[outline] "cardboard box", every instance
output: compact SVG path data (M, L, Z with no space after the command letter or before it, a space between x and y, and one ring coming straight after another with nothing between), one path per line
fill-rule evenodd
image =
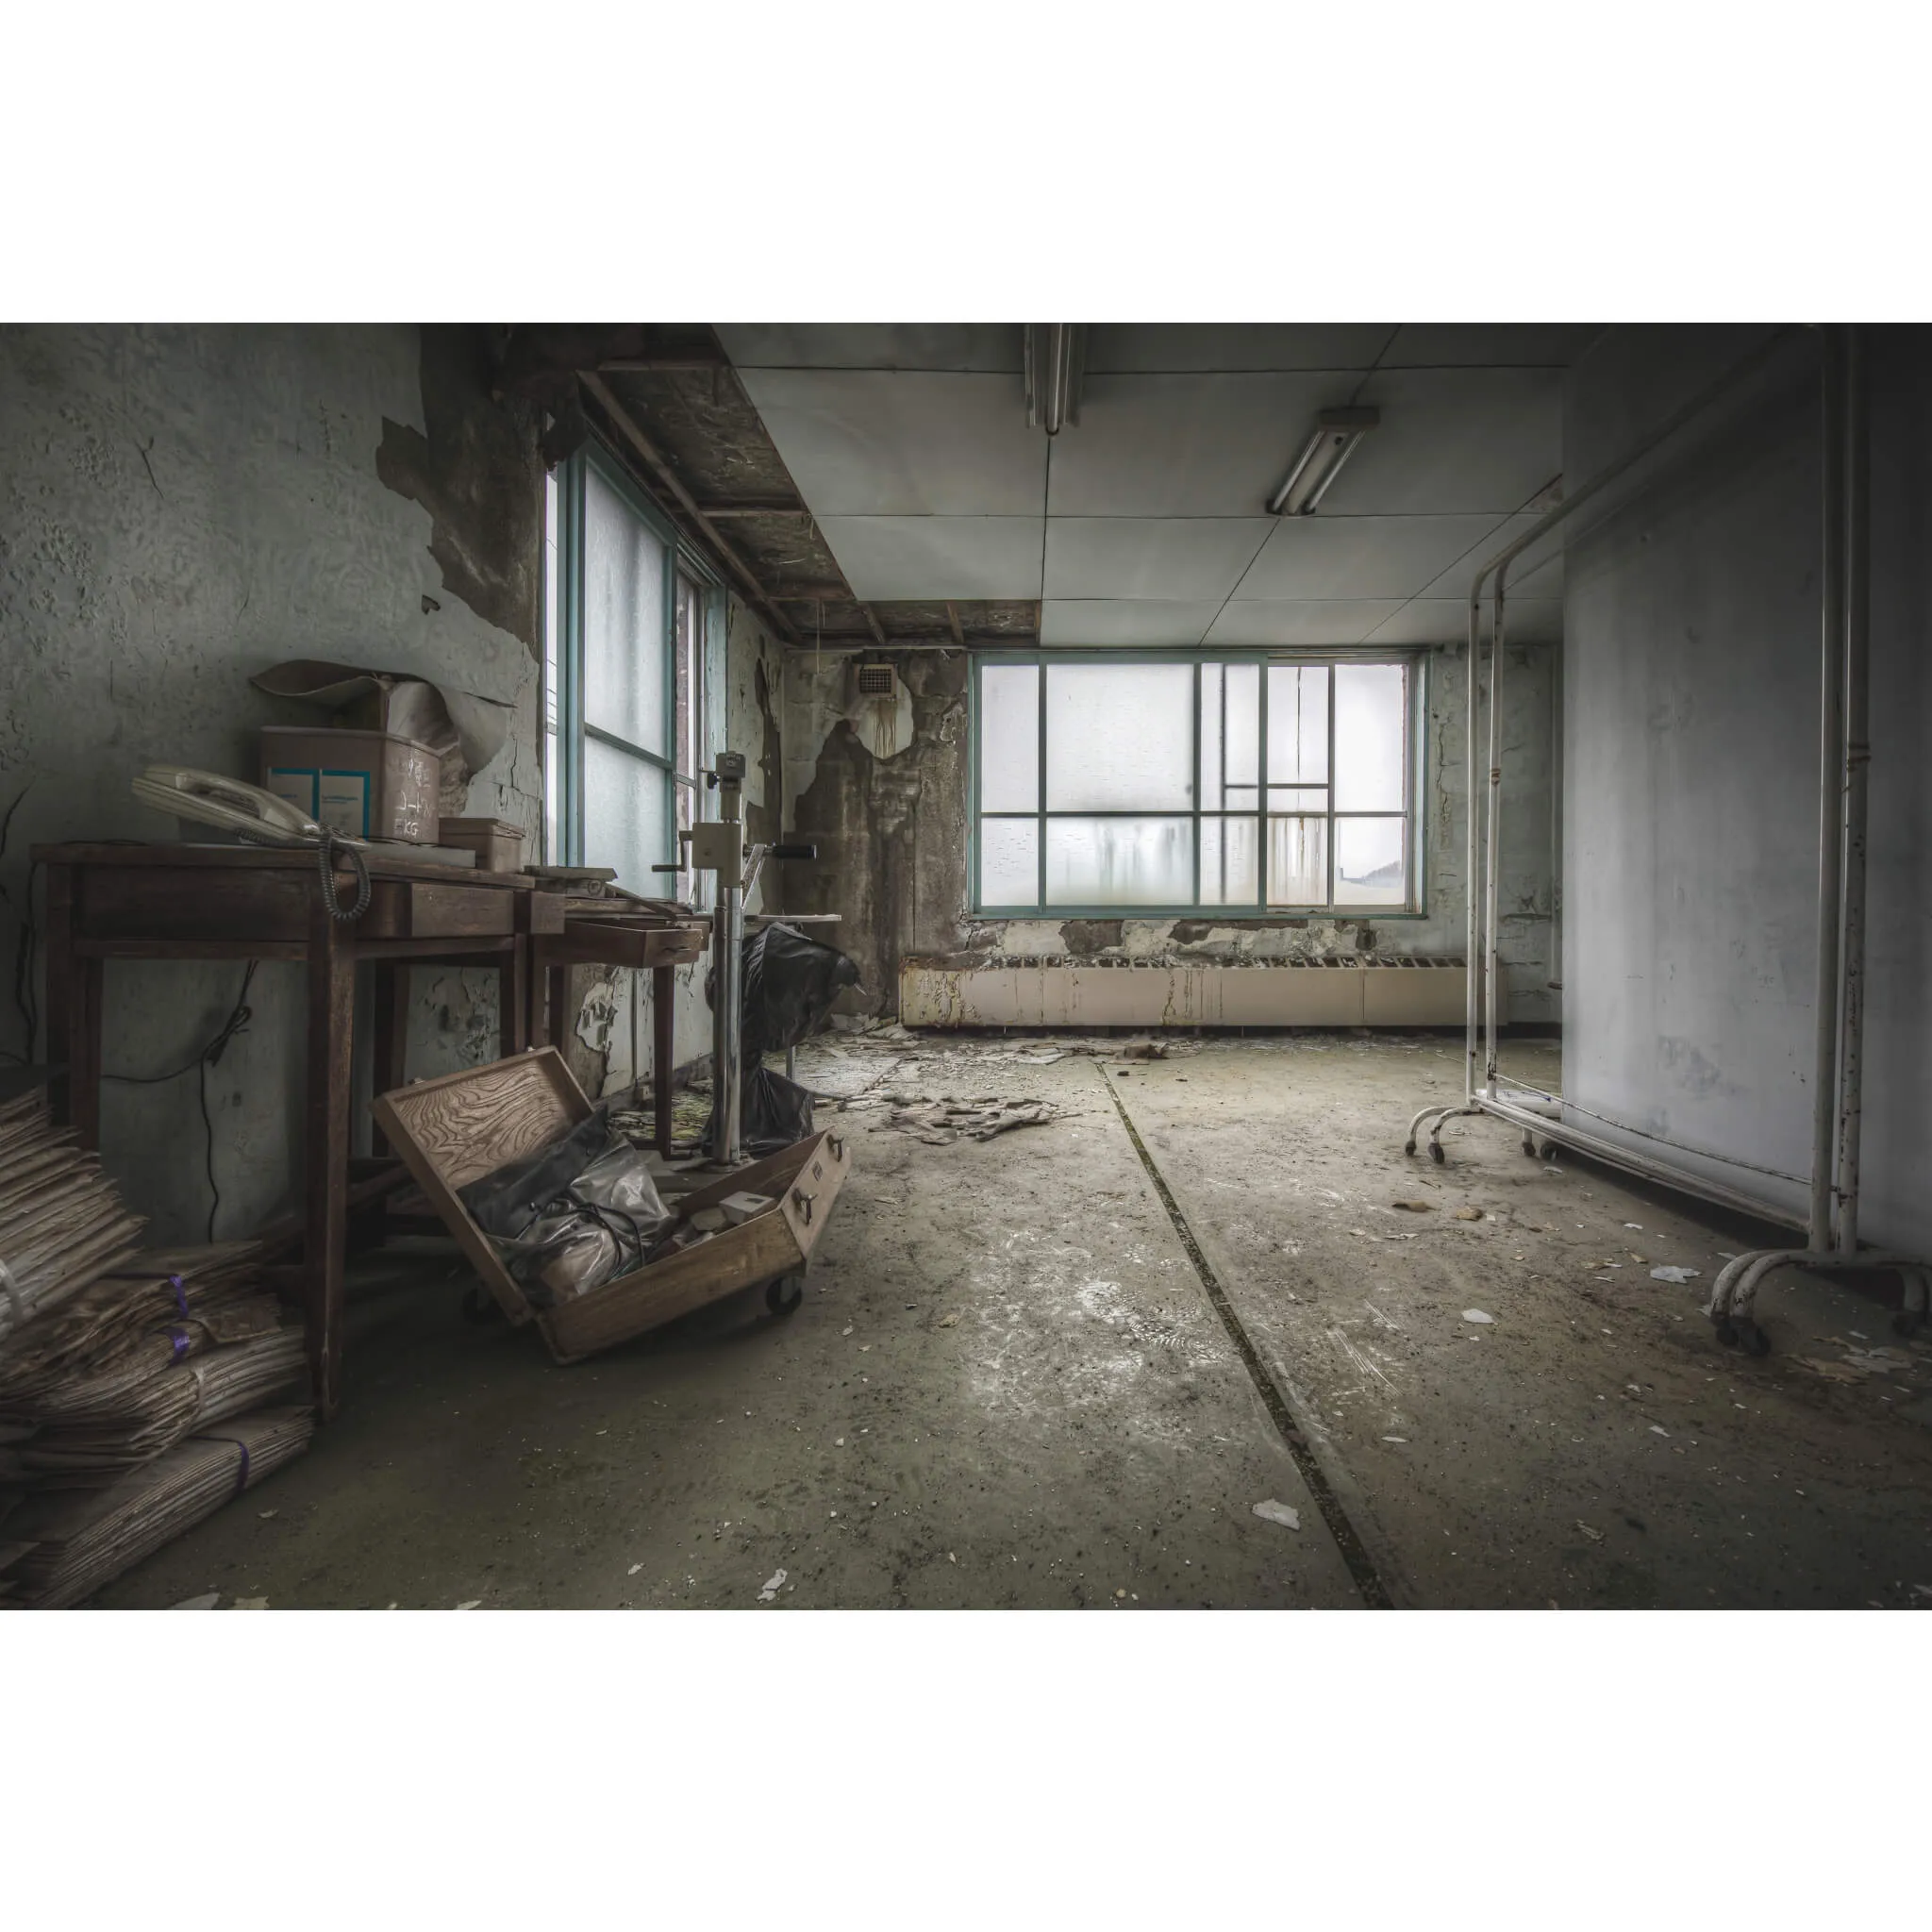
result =
M429 845L437 842L441 759L434 749L416 741L381 731L350 729L264 726L260 732L261 788L289 800L311 819L345 836Z

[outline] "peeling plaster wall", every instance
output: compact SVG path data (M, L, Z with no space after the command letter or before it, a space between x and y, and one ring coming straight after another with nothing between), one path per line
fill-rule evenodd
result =
M137 327L0 327L0 812L19 798L0 866L0 944L11 960L25 900L28 845L65 840L172 838L174 828L131 798L128 782L143 765L165 759L255 777L258 727L315 715L253 691L248 675L286 658L313 657L422 673L515 707L504 751L472 784L466 808L539 831L537 531L542 512L532 425L491 403L479 381L487 347L468 331L393 326ZM296 1204L304 1075L302 970L269 963L251 988L252 1022L208 1080L224 1234L241 1233ZM102 1138L108 1165L160 1240L202 1237L209 1206L195 1075L160 1086L105 1086ZM113 962L107 967L106 1068L150 1074L186 1061L227 1016L244 972L241 963ZM495 976L416 969L410 1073L431 1074L495 1052ZM9 1003L0 1020L0 1046L28 1052L25 1024Z
M1427 917L1374 920L1089 919L987 922L972 918L967 859L969 777L968 664L964 653L899 653L893 661L911 694L915 735L909 750L877 760L861 741L856 658L792 652L788 661L785 742L788 832L819 842L818 862L790 867L791 910L841 912L837 941L860 963L861 986L841 1002L842 1010L874 1014L896 1011L899 962L913 956L961 967L1011 956L1202 962L1326 957L1334 954L1460 956L1465 946L1465 650L1457 642L1431 654L1424 830ZM1504 737L1507 779L1501 882L1502 956L1509 969L1509 1018L1520 1023L1555 1020L1558 1002L1552 968L1552 650L1509 648L1505 674Z

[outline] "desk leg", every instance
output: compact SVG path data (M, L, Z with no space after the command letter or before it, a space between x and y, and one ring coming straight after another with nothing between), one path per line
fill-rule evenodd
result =
M374 1088L377 1095L391 1091L406 1084L408 1006L411 991L410 967L408 961L378 959L373 965L374 997ZM391 1151L379 1127L373 1129L372 1151L378 1156Z
M47 925L45 965L46 1053L49 1059L65 1065L65 1083L55 1088L54 1115L58 1124L76 1126L81 1146L98 1149L104 961L98 958L75 958L73 948L73 872L68 866L51 865L47 869Z
M510 951L501 956L498 966L499 992L499 1056L504 1058L523 1052L528 1041L528 974L529 941L519 934Z
M344 1316L343 1267L346 1240L346 1197L354 1027L354 948L342 926L331 918L317 890L312 894L309 930L305 1255L308 1345L318 1419L333 1417L341 1401Z
M564 1050L566 1028L565 1009L568 982L568 967L559 965L546 967L543 976L544 984L541 995L546 1015L545 1032L547 1043L557 1046L560 1052Z
M673 1145L673 1083L675 1054L675 967L662 965L652 968L653 1062L653 1093L657 1149L666 1159L671 1157Z

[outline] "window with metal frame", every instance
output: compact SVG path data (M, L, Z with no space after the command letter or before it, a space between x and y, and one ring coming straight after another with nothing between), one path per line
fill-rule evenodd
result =
M974 655L973 865L974 910L991 915L1141 912L1145 915L1369 912L1397 917L1421 911L1421 850L1414 801L1421 753L1423 658L1412 653Z
M555 750L555 829L565 863L611 867L624 887L645 893L662 893L668 882L651 867L676 858L678 728L675 627L677 579L675 534L614 459L589 443L558 471L551 501L556 531L555 649L545 651L556 696L544 707Z

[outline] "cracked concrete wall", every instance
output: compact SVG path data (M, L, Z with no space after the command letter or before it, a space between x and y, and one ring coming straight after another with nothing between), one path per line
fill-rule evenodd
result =
M1566 751L1565 1093L1602 1119L1580 1124L1666 1158L1800 1213L1811 1158L1818 860L1821 503L1818 346L1809 336L1793 342L1737 399L1658 461L1643 489L1601 516L1581 515L1566 554L1570 685ZM1932 1072L1932 805L1923 776L1932 695L1924 645L1932 590L1932 328L1872 329L1871 741L1862 1235L1879 1244L1924 1254L1932 1243L1923 1097ZM1593 474L1756 345L1762 328L1651 326L1610 330L1570 375L1565 406L1565 467L1577 478Z
M785 721L787 830L819 842L818 862L790 867L791 909L841 912L838 942L860 963L861 986L841 1002L844 1010L875 1014L896 1011L899 962L916 957L961 968L1004 956L1127 958L1163 963L1329 957L1336 954L1460 956L1465 947L1465 648L1457 641L1429 654L1424 855L1427 914L1405 919L1096 919L986 921L972 917L967 858L970 737L967 661L964 653L898 653L893 661L911 696L915 731L910 748L882 760L865 749L855 658L789 657ZM1551 1022L1559 1010L1551 963L1555 880L1551 811L1553 650L1509 647L1505 667L1503 725L1507 787L1503 820L1500 952L1507 967L1511 1021Z
M26 847L66 839L172 839L175 828L132 799L128 783L146 763L170 760L254 778L260 724L313 722L313 713L255 691L248 675L286 658L311 657L421 673L515 707L506 747L471 786L466 809L522 824L534 851L541 823L537 578L541 496L532 425L491 403L477 375L487 352L469 332L394 326L85 326L0 327L0 812L18 799L0 862L0 944L12 958L27 888ZM269 963L250 989L253 1021L208 1079L224 1235L241 1233L296 1203L304 1076L302 970ZM160 1240L202 1238L209 1202L195 1074L161 1086L105 1086L102 1140L108 1167ZM105 1066L144 1074L180 1065L220 1026L241 987L241 963L108 962ZM495 1052L494 974L415 971L410 1073L431 1074ZM45 1055L10 1005L0 1018L0 1047ZM366 1039L358 1091L367 1094Z

